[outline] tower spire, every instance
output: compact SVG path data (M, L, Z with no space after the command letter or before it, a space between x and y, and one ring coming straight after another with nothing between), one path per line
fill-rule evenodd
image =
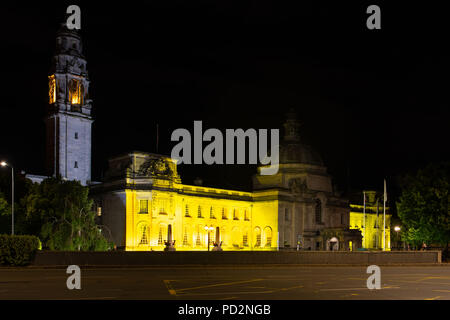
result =
M85 58L82 52L82 43L80 34L75 30L69 30L63 23L56 34L56 46L49 77L49 102L46 122L47 132L47 170L49 175L55 176L60 175L67 180L78 180L85 186L91 179L91 128L93 120L91 114L91 106L92 102L89 98L89 81Z
M299 142L300 140L299 129L301 125L297 119L295 110L292 106L286 114L286 120L283 125L285 130L284 135L284 140L286 141Z

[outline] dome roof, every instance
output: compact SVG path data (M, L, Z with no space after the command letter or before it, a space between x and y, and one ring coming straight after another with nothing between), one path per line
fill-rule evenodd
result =
M313 165L324 166L321 156L313 149L308 145L302 143L300 138L299 131L301 125L297 120L295 111L292 107L287 114L287 119L283 125L285 130L283 142L281 143L279 151L279 159L281 164L294 163L310 164Z
M297 142L295 143L284 143L280 145L279 154L279 159L281 164L298 163L316 165L320 166L324 166L323 160L319 154L309 146L302 143Z

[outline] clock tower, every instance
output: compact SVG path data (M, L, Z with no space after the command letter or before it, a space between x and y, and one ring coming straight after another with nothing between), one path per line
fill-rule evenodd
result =
M64 23L56 35L56 50L53 58L49 78L49 102L46 120L47 142L46 159L48 175L56 176L60 174L63 179L80 181L82 185L87 185L91 180L91 129L93 120L91 114L92 102L89 98L89 81L85 58L82 52L82 42L79 33L75 30L69 30Z

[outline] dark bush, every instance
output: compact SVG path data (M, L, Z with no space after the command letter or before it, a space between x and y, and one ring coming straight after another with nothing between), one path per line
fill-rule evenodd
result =
M0 235L0 265L5 265L20 266L30 264L34 257L37 250L41 249L41 245L40 240L36 236L22 235Z

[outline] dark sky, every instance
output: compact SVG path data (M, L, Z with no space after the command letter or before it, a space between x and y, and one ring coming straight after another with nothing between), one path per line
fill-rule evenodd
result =
M82 12L81 30L91 83L90 93L94 110L92 158L94 179L100 179L106 167L108 157L132 150L156 152L156 122L160 128L160 153L171 155L170 135L175 128L186 128L193 132L193 120L203 120L203 128L280 128L287 110L294 106L303 125L301 131L302 140L311 145L321 154L336 182L344 190L347 186L347 173L352 188L382 188L382 180L416 169L432 161L449 160L449 61L447 11L435 5L400 3L396 5L379 2L382 14L382 30L366 29L366 7L373 2L329 1L297 1L296 6L264 1L209 1L160 1L145 5L142 1L112 2L41 2L2 5L1 31L2 85L0 93L0 156L12 161L17 168L32 173L40 173L44 170L45 130L44 121L47 98L47 78L54 49L56 32L69 4L79 4ZM180 166L183 181L190 183L195 176L203 177L206 185L249 189L255 166L191 166Z

